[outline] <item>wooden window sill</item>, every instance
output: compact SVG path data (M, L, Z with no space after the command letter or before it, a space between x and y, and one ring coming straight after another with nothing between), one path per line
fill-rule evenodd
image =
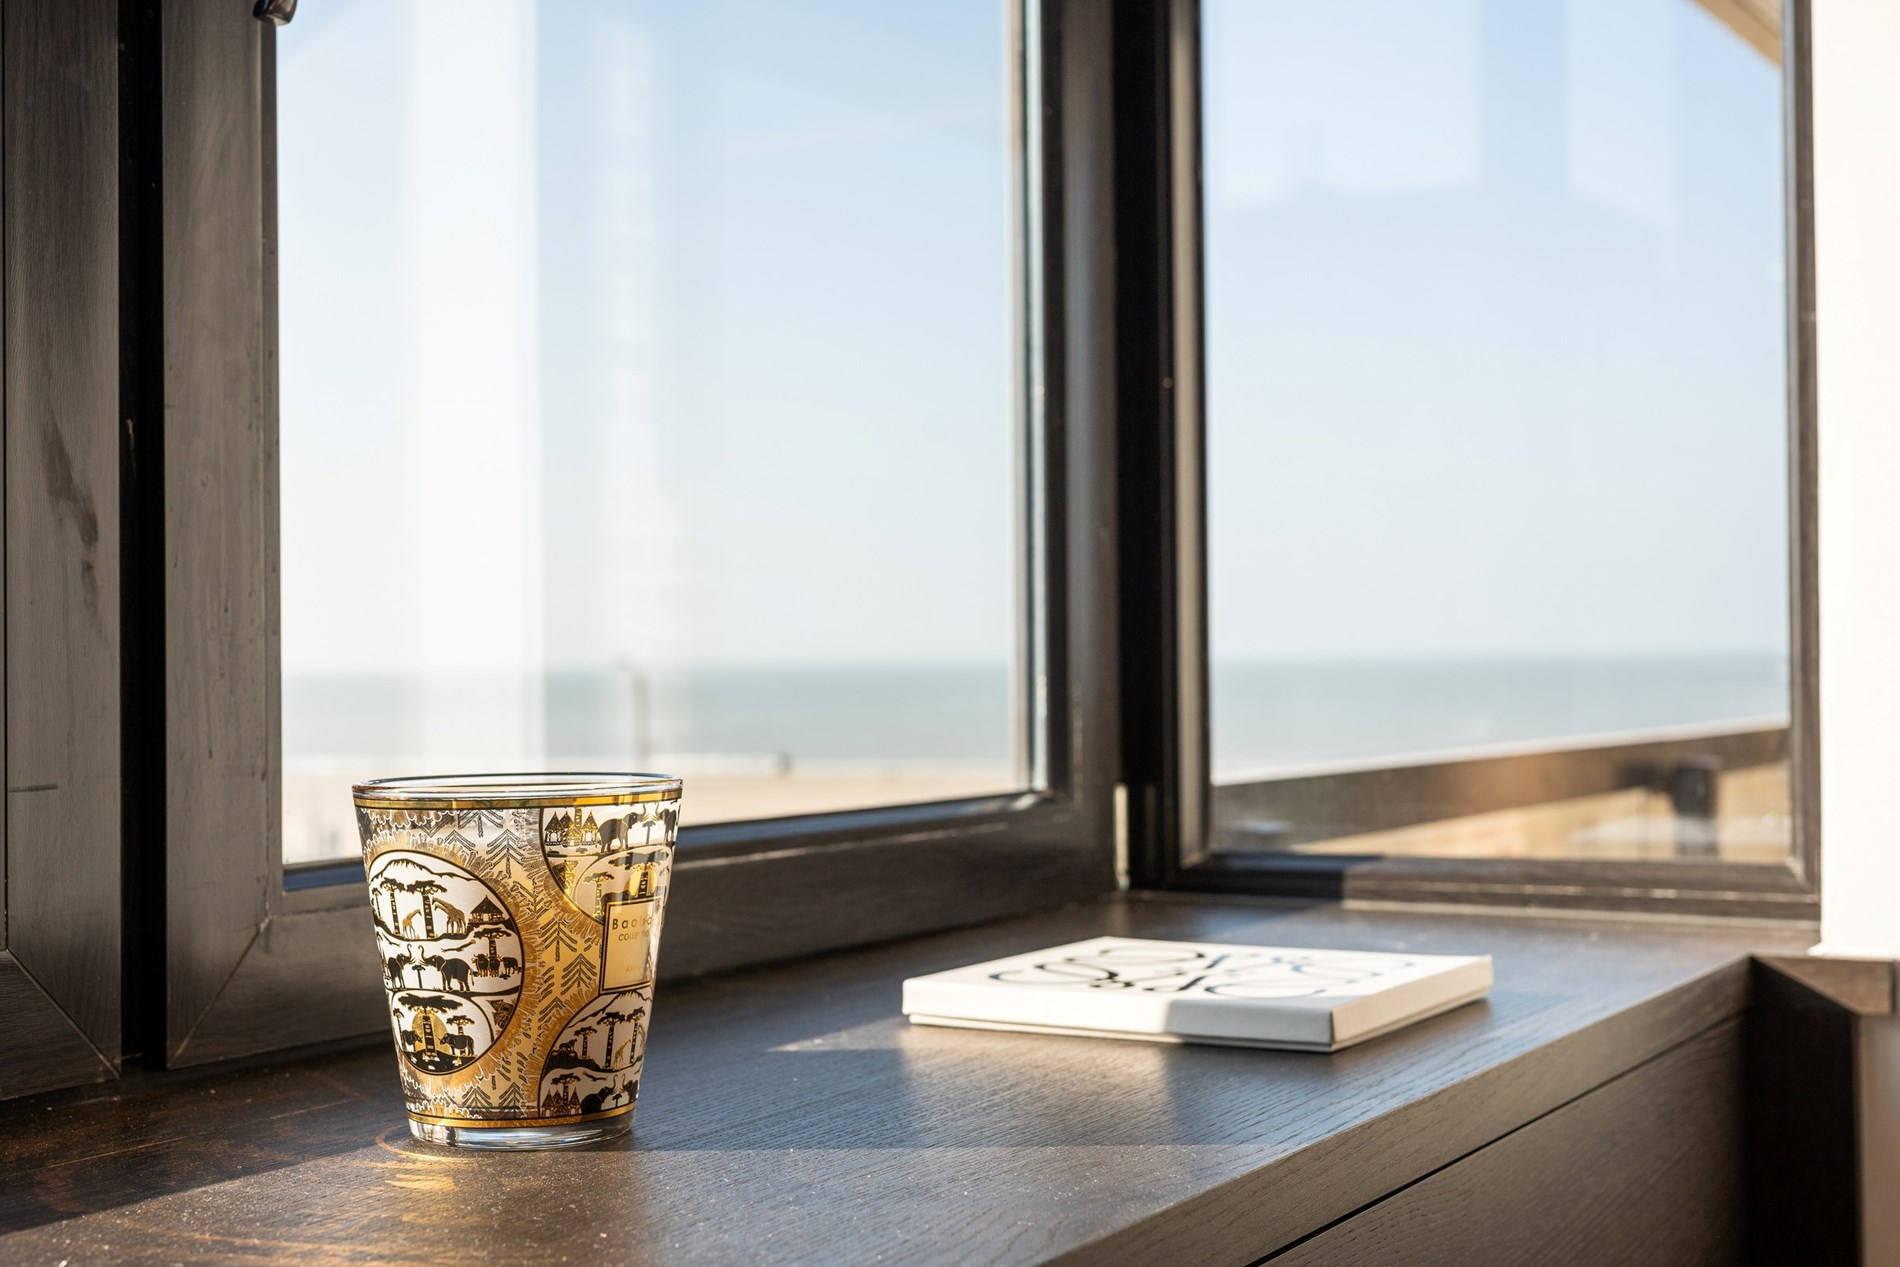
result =
M789 966L661 987L635 1132L624 1143L561 1153L469 1155L411 1144L386 1044L261 1066L56 1094L0 1107L0 1259L94 1261L131 1253L174 1261L361 1257L405 1262L496 1261L1129 1262L1252 1261L1295 1246L1480 1151L1591 1093L1712 1032L1731 1033L1748 1000L1751 953L1797 953L1811 937L1798 929L1303 907L1243 899L1129 897ZM911 1028L898 1012L899 982L910 974L1107 933L1495 955L1497 984L1489 1000L1332 1056Z

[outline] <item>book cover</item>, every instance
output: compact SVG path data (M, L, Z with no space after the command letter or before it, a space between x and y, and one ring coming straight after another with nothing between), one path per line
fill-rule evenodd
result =
M1453 956L1102 937L914 978L903 983L903 1010L914 1023L1030 1032L1327 1051L1347 1047L1485 996L1493 980L1490 956Z

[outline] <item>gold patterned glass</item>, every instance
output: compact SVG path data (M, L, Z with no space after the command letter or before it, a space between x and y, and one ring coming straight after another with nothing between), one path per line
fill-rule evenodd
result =
M462 775L376 780L353 788L372 911L412 1134L421 1141L480 1148L545 1148L596 1141L628 1131L637 1097L682 786L677 778L642 774Z

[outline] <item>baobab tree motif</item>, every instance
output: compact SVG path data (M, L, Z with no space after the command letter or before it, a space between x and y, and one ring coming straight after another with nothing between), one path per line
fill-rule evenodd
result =
M644 1015L643 1011L625 1013L611 1009L601 1012L599 1019L605 1023L605 1045L604 1060L612 1067L616 1061L615 1035L617 1026L624 1022L635 1021Z
M380 888L386 895L388 903L389 917L386 928L392 935L396 934L400 926L400 916L395 894L405 888L401 880L385 875L382 879L372 884L372 889Z
M645 1025L651 1002L651 986L598 995L566 1022L544 1061L540 1082L540 1110L544 1115L595 1114L629 1106L635 1101L644 1051Z
M373 858L369 875L374 923L384 966L399 1052L418 1072L440 1076L470 1065L494 1045L518 1009L525 949L516 924L500 897L472 873L444 858L403 850L391 850Z
M420 911L422 916L425 939L433 940L436 935L434 918L436 910L433 895L446 892L445 886L434 880L425 878L414 882L407 886L410 892L418 894L421 899Z

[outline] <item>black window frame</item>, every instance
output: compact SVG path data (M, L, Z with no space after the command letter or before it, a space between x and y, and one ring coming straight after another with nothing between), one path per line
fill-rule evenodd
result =
M1132 867L1136 884L1161 889L1247 893L1307 899L1412 901L1803 920L1817 919L1820 863L1816 637L1814 305L1809 0L1790 0L1783 15L1782 50L1787 225L1788 443L1791 701L1786 744L1793 804L1793 847L1781 865L1703 861L1470 859L1232 851L1214 847L1209 724L1202 321L1200 0L1141 0L1117 6L1116 95L1121 323L1127 343L1122 362L1122 684ZM1538 756L1558 786L1607 791L1603 749L1554 745ZM1376 777L1362 786L1376 796Z
M136 613L142 633L162 645L163 690L144 701L155 723L139 774L165 811L146 848L162 852L162 880L139 895L144 918L165 932L166 964L147 979L156 1000L135 1039L171 1067L382 1030L385 1010L362 917L361 863L283 867L279 815L274 237L274 28L250 19L243 6L161 0L127 6L126 59L143 73L147 158L159 187L141 221L154 294L141 319L164 331L154 354L137 366L128 390L163 418L163 468L145 503L165 560L163 590ZM1033 316L1023 350L1024 408L1020 450L1037 460L1018 494L1038 552L1022 575L1047 587L1024 606L1039 617L1026 651L1043 672L1042 790L1025 793L683 829L664 972L678 978L992 919L1092 897L1113 887L1113 555L1101 545L1112 508L1108 361L1106 145L1105 15L1076 0L1026 0L1014 34L1025 51L1015 87L1023 146L1016 202L1025 241L1019 289ZM222 476L216 495L205 496L208 471Z

